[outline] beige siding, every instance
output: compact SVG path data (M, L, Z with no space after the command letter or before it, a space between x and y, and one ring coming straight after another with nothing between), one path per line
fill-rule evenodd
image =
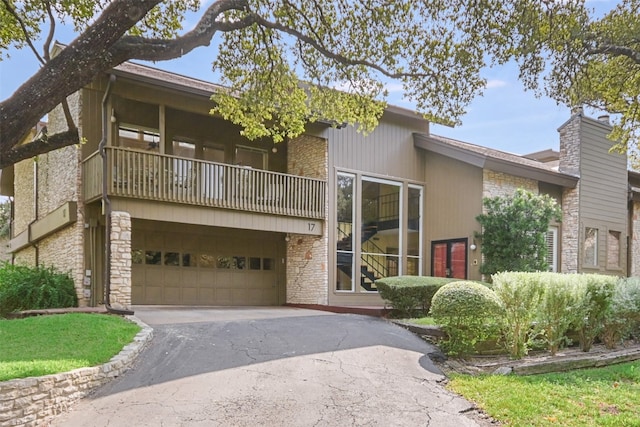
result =
M352 127L337 129L330 128L320 131L321 135L329 140L329 155L328 199L329 207L329 266L328 270L329 280L329 305L380 306L385 304L377 293L347 293L335 291L336 275L336 246L334 229L335 225L335 198L336 172L341 171L356 171L362 175L424 185L425 171L425 156L422 150L416 150L413 141L413 132L428 132L428 122L416 118L403 117L393 114L385 114L379 125L371 134L364 136Z
M351 126L341 129L328 129L325 133L329 141L329 162L330 168L335 168L356 170L393 177L421 181L424 176L424 164L413 144L413 132L425 132L426 123L390 115L384 117L377 128L370 134L365 137Z
M425 236L425 275L431 274L431 241L461 238L468 238L472 243L474 233L481 230L475 218L482 212L483 170L459 161L430 152L426 160L426 210L425 214L427 225ZM479 280L480 242L476 242L478 248L474 251L468 251L468 275L469 279Z

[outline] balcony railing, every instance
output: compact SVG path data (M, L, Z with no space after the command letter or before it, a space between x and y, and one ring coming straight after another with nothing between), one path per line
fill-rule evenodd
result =
M326 182L321 180L231 165L137 151L124 148L107 147L108 195L126 197L256 212L310 218L324 218L325 210ZM102 158L95 152L83 162L83 177L85 200L90 200L100 196L102 185Z

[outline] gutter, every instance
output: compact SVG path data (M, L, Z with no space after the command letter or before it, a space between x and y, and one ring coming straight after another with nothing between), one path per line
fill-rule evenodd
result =
M111 227L111 203L109 199L107 189L108 189L107 182L108 177L107 168L107 156L105 148L108 136L107 131L108 121L106 105L111 92L112 86L116 79L115 75L111 74L102 101L102 138L99 144L99 150L102 161L102 202L105 218L105 264L103 282L104 280L104 303L105 307L109 313L121 315L132 315L135 313L130 310L117 309L111 306L110 301L110 277L111 267L110 263L111 259L110 237Z

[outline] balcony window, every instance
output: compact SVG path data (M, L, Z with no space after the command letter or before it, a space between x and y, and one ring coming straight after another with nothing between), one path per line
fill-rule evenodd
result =
M124 125L124 124L119 127L118 133L119 145L121 147L156 153L160 153L160 136L158 130L154 129L147 129L132 125Z

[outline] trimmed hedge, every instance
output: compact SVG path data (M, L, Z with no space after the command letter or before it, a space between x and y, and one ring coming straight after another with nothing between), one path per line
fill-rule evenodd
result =
M500 300L493 290L479 283L470 281L459 281L450 283L440 288L433 297L431 313L436 323L440 325L448 336L441 343L444 350L450 355L466 355L474 352L478 343L485 341L496 336L499 329L499 323L503 316L503 308Z
M430 309L432 299L435 294L442 286L461 279L421 276L399 276L380 279L375 282L380 296L393 307L395 317L412 317L424 315L426 316Z
M0 317L5 317L11 312L38 309L75 307L78 305L76 290L73 281L69 275L60 272L51 267L29 267L4 263L0 268Z

